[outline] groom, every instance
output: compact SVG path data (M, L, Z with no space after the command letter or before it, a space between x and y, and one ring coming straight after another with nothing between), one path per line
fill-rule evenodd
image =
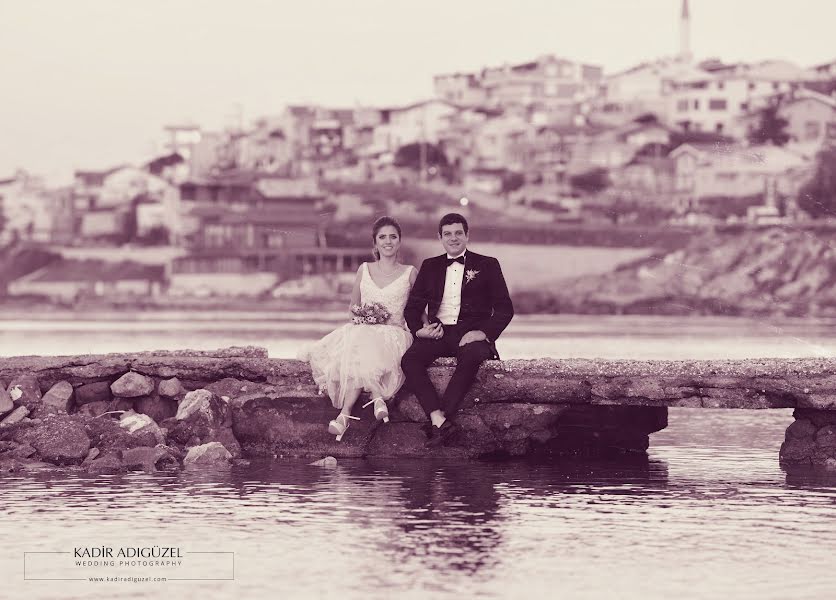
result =
M513 307L499 263L495 258L468 252L469 227L465 218L456 212L443 216L438 225L439 237L447 254L429 258L423 262L409 296L404 313L406 323L416 339L400 361L408 385L430 417L430 438L427 444L434 446L443 444L457 432L458 428L451 420L473 382L481 363L488 358L499 359L494 342L513 318ZM437 357L457 357L457 365L443 396L439 398L426 369ZM422 317L426 307L430 324L422 326Z

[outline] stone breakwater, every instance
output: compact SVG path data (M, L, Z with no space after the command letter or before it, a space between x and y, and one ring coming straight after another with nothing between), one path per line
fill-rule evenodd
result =
M305 362L269 358L261 348L233 348L207 352L185 351L87 356L0 358L0 464L5 471L54 465L103 474L133 470L215 468L253 457L428 457L469 458L538 455L643 453L648 447L649 434L667 426L667 407L762 409L795 407L797 421L788 430L780 459L790 463L836 465L836 376L832 375L836 362L825 360L669 361L541 360L486 361L457 418L462 433L445 447L426 449L425 413L412 395L403 391L390 403L391 424L376 423L370 410L355 409L357 417L340 444L327 433L326 424L336 411L318 390ZM429 371L439 389L450 380L453 360L439 360Z

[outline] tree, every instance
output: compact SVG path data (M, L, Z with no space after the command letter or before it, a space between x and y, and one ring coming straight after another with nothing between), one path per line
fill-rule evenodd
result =
M676 131L671 134L669 146L671 150L685 143L712 144L729 144L734 142L733 138L717 133L709 131L698 131L690 130L688 131Z
M137 237L136 241L142 245L153 246L162 246L169 245L170 241L170 231L165 225L155 225L148 230L143 236Z
M633 119L634 122L641 124L658 124L659 122L658 118L656 114L651 112L647 112L640 115Z
M607 170L603 168L598 167L571 177L570 182L573 188L591 194L595 194L602 191L611 185L611 181Z
M822 150L817 154L816 169L811 180L806 183L799 192L798 206L813 217L836 217L836 147L831 146Z
M411 143L398 148L394 161L395 166L410 168L417 171L422 168L439 167L446 167L448 163L447 157L441 148L431 143Z
M502 176L502 192L507 193L515 191L523 186L525 182L524 176L521 174L516 172L508 171Z
M760 111L758 124L749 130L747 137L750 143L758 145L761 144L771 143L776 146L782 146L788 142L790 138L789 134L784 131L789 122L778 115L779 103L773 103Z
M118 238L117 242L121 244L126 244L135 241L138 231L137 208L141 200L141 196L136 196L132 200L128 209L124 214L122 224L122 231Z

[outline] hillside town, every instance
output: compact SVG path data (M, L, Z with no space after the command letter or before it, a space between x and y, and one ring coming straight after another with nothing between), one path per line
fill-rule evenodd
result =
M290 294L299 276L353 272L369 255L366 226L377 215L389 213L429 239L438 214L455 209L491 226L492 236L506 242L549 241L552 232L643 226L649 228L707 228L731 224L754 226L802 223L818 215L807 188L836 146L836 62L803 66L776 59L747 64L695 59L690 48L690 7L683 0L680 18L680 49L674 56L647 61L621 72L606 73L602 67L548 54L521 64L492 65L475 72L437 74L433 81L435 96L403 106L339 107L296 105L214 132L191 122L165 126L166 151L143 164L116 164L104 170L77 170L70 186L55 188L23 169L0 178L0 245L6 253L1 289L7 297L42 297L71 304L85 297L166 298L244 295L275 298ZM331 277L322 284L332 286L344 279Z

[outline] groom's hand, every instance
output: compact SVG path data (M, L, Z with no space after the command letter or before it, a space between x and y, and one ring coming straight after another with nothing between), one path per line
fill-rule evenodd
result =
M472 342L483 341L487 339L486 335L483 331L479 330L473 330L466 333L461 339L459 343L460 347Z
M442 324L438 322L425 325L415 333L416 337L428 339L441 339L444 333Z

